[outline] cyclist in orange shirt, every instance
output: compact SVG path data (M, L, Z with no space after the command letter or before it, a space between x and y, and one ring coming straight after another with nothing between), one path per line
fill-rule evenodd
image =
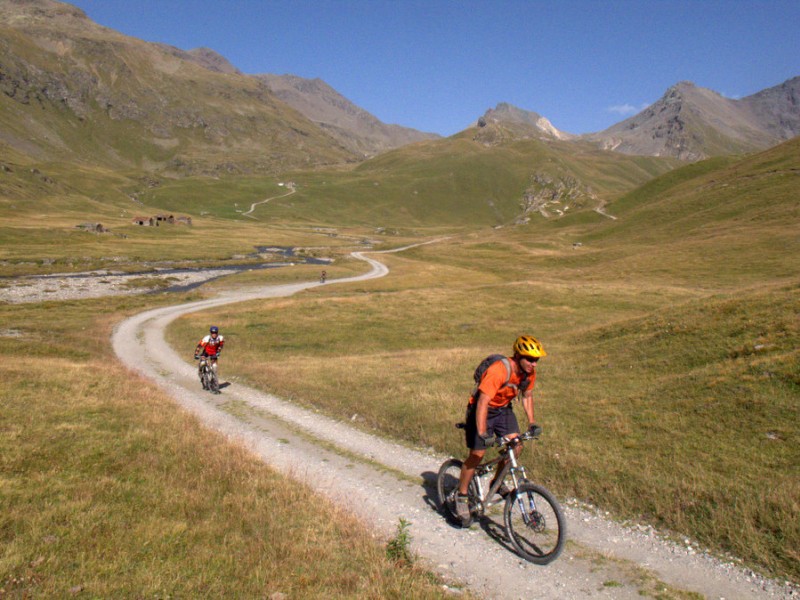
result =
M531 430L539 429L534 423L534 410L532 392L536 376L535 366L539 359L547 355L540 342L531 336L523 335L517 338L513 346L514 355L506 360L497 360L488 367L482 376L477 389L470 399L466 419L466 444L470 451L462 467L456 499L456 512L463 523L469 522L468 489L476 468L483 458L489 441L496 437L518 438L520 428L512 407L512 399L520 396ZM509 491L506 485L502 484L498 491L503 496ZM500 462L496 472L500 473L505 465Z

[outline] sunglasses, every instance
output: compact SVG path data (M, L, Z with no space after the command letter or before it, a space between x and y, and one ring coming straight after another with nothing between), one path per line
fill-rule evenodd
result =
M539 360L539 358L535 358L531 357L523 356L524 359L533 364L536 364Z

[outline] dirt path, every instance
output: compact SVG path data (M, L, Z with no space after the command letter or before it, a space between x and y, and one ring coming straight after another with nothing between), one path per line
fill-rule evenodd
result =
M435 508L435 475L445 457L387 441L254 389L235 383L225 386L220 396L201 391L195 367L166 344L163 333L171 321L184 314L249 299L287 296L323 284L310 282L232 292L210 299L148 311L123 321L115 330L112 341L117 356L132 369L155 381L185 408L233 440L244 443L268 463L338 501L374 527L377 537L392 537L401 518L411 522L412 547L430 569L441 574L456 587L465 586L485 598L566 599L598 598L641 599L641 573L648 573L652 581L660 581L716 599L797 598L789 588L714 559L685 544L665 542L649 528L623 527L596 513L566 504L570 540L561 558L544 568L519 559L505 544L500 528L502 515L491 518L483 526L465 530L449 526ZM376 260L353 253L371 264L371 272L361 276L330 281L323 285L341 284L384 276L389 268ZM658 584L650 588L652 594L660 590Z
M268 202L274 199L285 197L294 194L296 191L295 187L289 184L287 187L289 191L286 193L281 195L275 196L262 200L258 202L252 203L250 209L242 214L242 216L247 216L251 218L257 218L251 215L257 206Z

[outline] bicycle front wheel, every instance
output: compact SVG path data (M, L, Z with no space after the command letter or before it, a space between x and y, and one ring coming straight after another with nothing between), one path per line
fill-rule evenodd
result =
M507 534L516 551L525 559L536 564L545 565L559 557L566 540L566 521L560 506L554 496L545 488L526 481L507 497L504 510L504 520Z
M210 390L214 393L219 393L219 383L216 371L212 369L209 375L209 386Z

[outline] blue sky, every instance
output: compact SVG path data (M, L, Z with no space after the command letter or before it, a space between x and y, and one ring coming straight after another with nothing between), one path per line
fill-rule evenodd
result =
M572 133L600 131L658 100L672 84L688 80L732 98L741 98L800 75L800 0L491 0L72 0L99 24L141 39L166 43L186 50L204 46L219 52L244 73L292 74L307 78L319 77L351 101L383 121L449 136L469 126L488 109L503 101L547 117L557 128Z

